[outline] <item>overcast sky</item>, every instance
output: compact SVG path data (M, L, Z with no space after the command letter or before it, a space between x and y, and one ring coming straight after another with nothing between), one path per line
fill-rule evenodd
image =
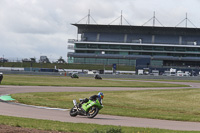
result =
M30 58L34 57L38 60L41 55L47 55L51 60L55 60L62 56L66 61L67 57L67 52L70 52L67 48L68 42L67 44L68 39L77 39L77 28L71 25L71 23L76 23L87 15L89 10L92 17L98 24L109 24L121 15L121 10L123 13L123 17L129 22L123 21L124 26L128 24L135 25L142 25L153 17L153 13L155 10L156 18L160 21L155 23L157 26L161 26L159 22L165 26L174 27L186 18L186 12L189 19L193 24L188 21L188 27L194 27L193 23L196 27L200 28L200 0L0 0L0 57L11 59L15 59ZM111 24L120 24L120 20L117 20ZM177 26L182 27L185 27L185 22L184 22ZM87 23L87 19L83 19L80 23ZM152 25L154 21L150 21L146 26ZM95 23L94 22L91 18L91 23Z

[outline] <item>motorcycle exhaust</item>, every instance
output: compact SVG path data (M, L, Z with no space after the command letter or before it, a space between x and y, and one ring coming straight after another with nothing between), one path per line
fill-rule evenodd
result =
M73 101L74 106L78 105L77 104L76 100L73 100Z

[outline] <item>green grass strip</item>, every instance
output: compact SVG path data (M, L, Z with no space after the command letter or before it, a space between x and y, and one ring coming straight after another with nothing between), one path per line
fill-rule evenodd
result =
M132 127L128 127L120 126L122 127L117 126L105 125L89 124L79 123L61 122L57 121L43 120L27 118L14 117L6 116L1 116L0 114L0 124L4 125L8 125L18 127L28 128L44 130L51 131L70 132L90 133L103 133L109 129L111 132L111 130L114 131L117 129L122 129L120 130L124 133L197 133L194 131L177 131L160 129L152 128L142 128Z
M3 81L2 80L2 85L12 85L31 86L64 86L83 87L190 87L186 85L177 84L159 83L146 82L138 81L129 81L123 80L125 81L104 80L96 80L93 78L87 78L81 77L78 79L72 79L69 77L60 77L42 76L34 76L26 75L28 76L22 75L5 75Z
M199 104L200 98L200 89L183 89L179 90L153 90L131 91L104 91L104 97L103 102L104 108L99 113L106 114L124 116L137 117L146 118L161 119L170 120L187 121L191 121L200 122L200 117L199 112L200 108ZM10 95L18 101L18 102L28 104L42 106L61 108L69 108L73 107L72 99L80 100L78 98L87 98L99 92L41 92L39 93L34 93L14 94Z

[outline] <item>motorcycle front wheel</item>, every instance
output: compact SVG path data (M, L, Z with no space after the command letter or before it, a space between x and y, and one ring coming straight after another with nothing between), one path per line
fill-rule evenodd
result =
M70 111L70 116L72 117L76 117L78 113L76 108L74 106Z
M94 106L90 108L87 114L88 119L89 118L93 118L98 114L99 110L97 107Z

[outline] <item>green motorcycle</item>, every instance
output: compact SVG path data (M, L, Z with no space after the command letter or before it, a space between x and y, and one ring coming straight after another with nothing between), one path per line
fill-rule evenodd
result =
M74 107L70 110L70 116L75 117L78 115L87 116L89 118L93 118L98 114L99 110L103 108L103 105L100 104L99 100L94 101L90 100L86 103L81 104L76 102L76 100L73 100ZM82 100L79 101L82 102Z

